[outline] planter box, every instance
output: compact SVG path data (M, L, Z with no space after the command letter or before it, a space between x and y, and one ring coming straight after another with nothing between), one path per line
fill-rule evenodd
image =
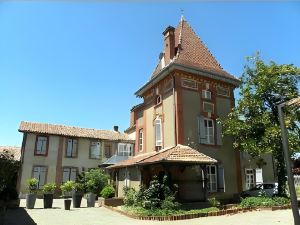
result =
M100 207L105 205L106 206L115 207L120 206L124 204L123 202L123 198L98 198L98 206Z

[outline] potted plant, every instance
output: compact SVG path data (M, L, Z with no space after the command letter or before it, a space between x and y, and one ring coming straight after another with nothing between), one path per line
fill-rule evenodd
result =
M35 208L34 207L37 195L37 186L39 181L35 178L32 178L27 180L29 193L26 196L26 208L31 209Z
M71 203L71 199L68 199L68 196L69 198L73 189L73 187L75 183L74 181L68 181L64 183L60 186L60 190L61 189L64 199L65 198L64 202L64 206L65 210L70 210Z
M42 189L44 198L44 208L52 208L53 201L53 197L54 191L56 187L57 186L53 183L48 183L44 185Z
M84 190L84 185L81 183L76 182L75 184L75 181L72 187L73 190L72 195L73 204L73 208L80 208L81 202L83 196Z
M108 176L105 174L104 174L102 170L98 169L91 169L91 170L84 173L82 179L83 182L85 186L87 193L86 198L87 196L87 206L90 207L94 207L95 205L95 201L97 196L101 191L105 185L106 185L108 180Z

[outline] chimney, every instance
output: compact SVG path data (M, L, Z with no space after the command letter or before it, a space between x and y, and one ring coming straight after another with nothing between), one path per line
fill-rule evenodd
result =
M165 61L165 65L168 65L175 55L175 28L171 26L168 26L163 33L164 37L164 43Z
M116 132L120 132L118 130L118 126L113 126L113 130Z

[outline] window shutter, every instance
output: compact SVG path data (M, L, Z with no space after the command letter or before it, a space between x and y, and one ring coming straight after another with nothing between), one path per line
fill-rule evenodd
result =
M217 138L217 145L222 145L223 144L222 141L222 125L220 123L216 122L216 126Z
M223 166L219 166L218 169L218 190L221 192L225 192L225 185L224 172L224 168Z
M205 143L207 142L206 139L205 131L204 118L205 117L202 116L198 117L198 129L199 143Z
M68 157L72 156L72 139L68 139L67 148L67 156L70 156Z
M47 142L47 138L43 138L42 145L41 154L46 154Z
M40 189L44 186L46 178L46 176L47 168L45 167L40 167L40 173L39 177L40 175L39 184L39 189Z
M262 168L256 168L255 171L256 184L263 183Z
M76 156L77 156L77 140L75 139L73 139L73 154L71 155Z
M70 180L75 181L76 179L77 173L77 169L75 168L71 168L71 171Z
M39 174L40 168L38 167L34 167L33 170L33 178L35 178L39 180Z
M39 137L38 136L37 143L36 152L37 154L41 154L42 148L42 144L43 144Z
M63 171L63 183L67 181L69 181L70 177L70 168L64 168Z

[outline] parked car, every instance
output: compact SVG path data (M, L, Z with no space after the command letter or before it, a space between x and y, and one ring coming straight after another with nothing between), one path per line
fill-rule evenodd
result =
M242 192L241 196L243 197L247 197L254 196L252 197L260 196L264 195L262 196L272 197L278 195L278 183L263 183L255 185L253 188L252 188L248 190Z

